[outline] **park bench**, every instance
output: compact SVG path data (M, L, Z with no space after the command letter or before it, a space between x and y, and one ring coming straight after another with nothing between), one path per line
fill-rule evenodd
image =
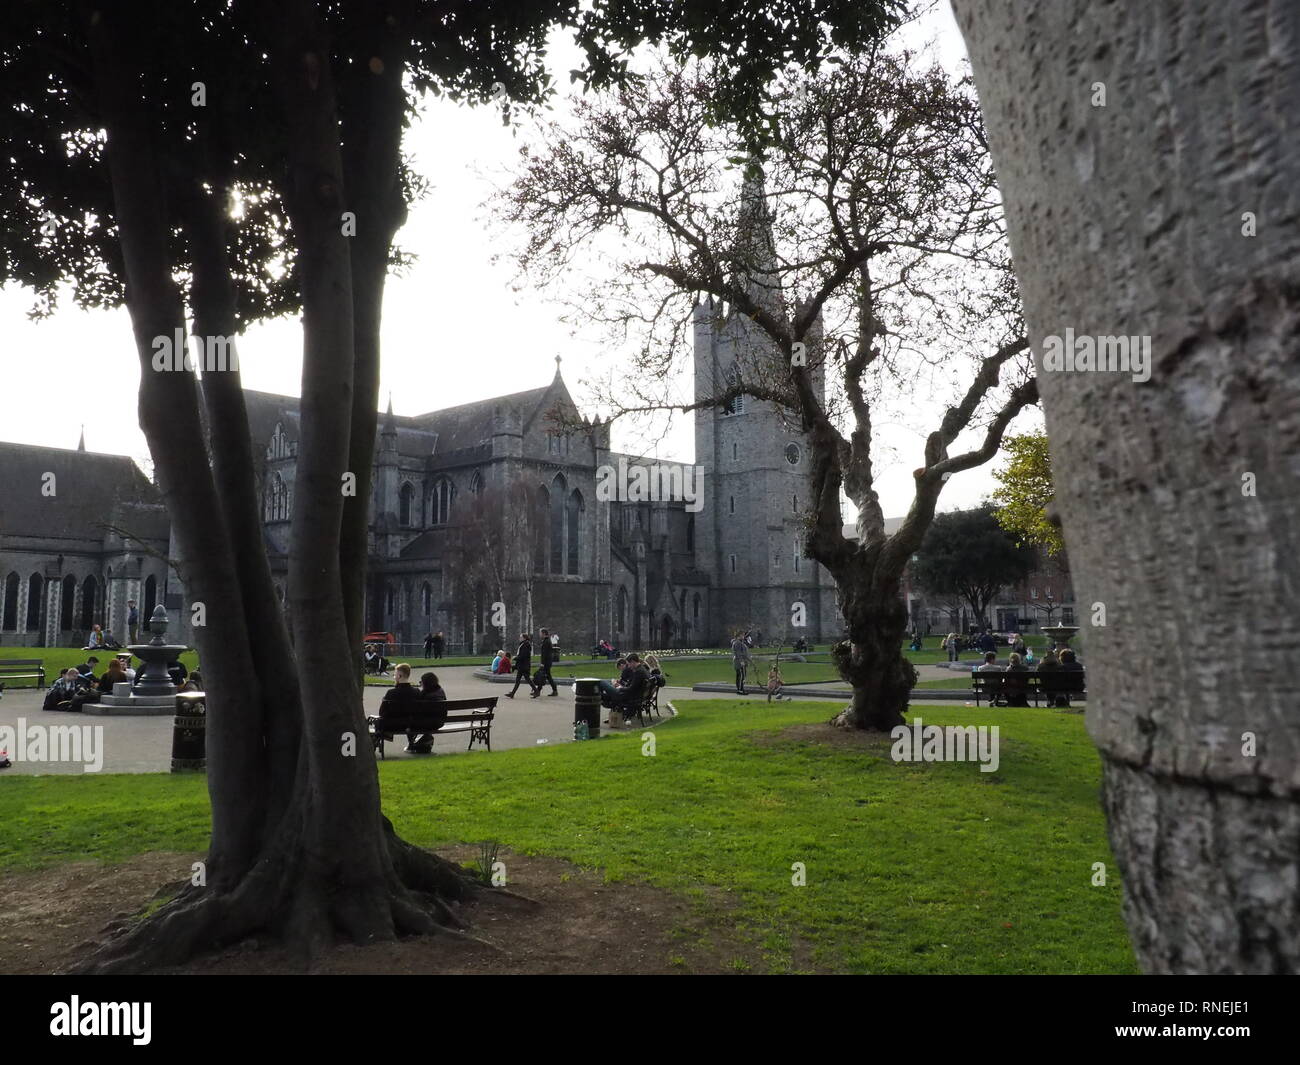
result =
M34 680L38 689L46 687L45 671L43 667L43 659L8 659L0 661L0 682L8 679ZM0 688L4 688L4 684L0 683Z
M429 733L436 737L452 733L469 733L468 750L472 750L474 744L481 741L490 752L490 730L498 697L460 700L452 700L394 708L385 713L382 720L377 716L368 716L367 722L374 749L384 758L384 743L409 732L420 734ZM443 711L448 715L441 727L434 728Z
M971 686L977 708L982 696L994 705L998 700L1021 695L1032 699L1035 707L1040 705L1040 698L1046 698L1050 704L1059 696L1086 695L1085 671L1079 670L1039 672L981 672L977 670L972 672Z

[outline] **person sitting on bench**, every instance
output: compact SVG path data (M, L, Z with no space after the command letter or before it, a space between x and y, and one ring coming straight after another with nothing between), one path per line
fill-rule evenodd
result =
M995 651L987 651L984 656L984 663L975 670L979 672L1003 672L1002 667L997 665L997 655Z
M438 676L430 671L421 676L419 696L421 705L443 703L447 701L446 693L440 684ZM412 753L428 754L432 752L434 738L432 732L425 733L416 738L413 731L408 731L408 751ZM446 717L445 708L439 708L443 711L433 727L435 731L445 723Z
M610 685L608 690L603 686L609 682L602 682L602 703L609 708L621 710L625 714L634 713L642 700L650 683L650 674L638 655L634 653L627 656L627 667L623 674L627 680L616 685Z
M425 702L421 692L410 681L411 668L409 664L403 663L397 665L394 671L394 685L385 693L381 702L379 713L380 726L382 728L385 717L392 716L396 711L408 712L424 706ZM406 751L413 753L420 753L414 732L407 730L408 744ZM432 738L428 737L430 745Z
M1017 707L1028 707L1029 703L1028 698L1027 683L1024 676L1029 672L1023 662L1020 654L1013 652L1009 654L1009 663L1005 671L1009 676L1004 682L1002 701L1008 706Z
M611 707L614 700L630 678L631 671L626 657L619 657L616 662L616 667L619 671L618 681L600 680L598 685L601 695L602 705L607 708Z

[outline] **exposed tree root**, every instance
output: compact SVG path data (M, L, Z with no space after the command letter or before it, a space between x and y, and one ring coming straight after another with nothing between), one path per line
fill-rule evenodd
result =
M540 906L537 901L500 889L488 889L453 863L401 840L384 818L385 846L389 860L388 869L372 879L347 875L352 871L336 857L323 861L313 858L300 838L290 847L283 831L269 851L232 889L196 887L186 880L178 895L140 923L113 922L110 937L92 956L69 971L78 974L133 973L183 964L197 955L220 950L255 936L265 935L280 942L303 967L310 967L339 939L362 945L414 935L449 935L501 951L500 947L465 931L469 924L459 912L460 904L489 891Z

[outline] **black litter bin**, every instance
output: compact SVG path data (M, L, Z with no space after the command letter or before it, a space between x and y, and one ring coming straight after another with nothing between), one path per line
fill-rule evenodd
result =
M202 692L179 693L175 698L176 705L171 768L171 772L206 771L206 694Z
M589 738L596 738L600 735L601 703L598 678L577 678L574 682L575 701L574 724L586 721Z

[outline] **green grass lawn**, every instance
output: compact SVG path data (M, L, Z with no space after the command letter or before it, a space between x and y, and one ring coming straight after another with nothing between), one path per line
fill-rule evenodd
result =
M87 651L80 648L60 647L6 647L0 647L0 663L14 659L38 659L43 661L47 684L53 683L61 671L80 665L92 655L100 660L97 675L107 669L107 663L117 652L109 650ZM181 662L191 671L197 667L197 654L189 650L181 655ZM31 681L22 681L21 685L28 685ZM4 677L0 674L0 682L4 682ZM135 660L134 665L140 664Z
M658 754L644 757L640 730L586 743L382 763L379 770L386 811L401 834L424 847L493 839L519 852L552 856L603 870L607 881L626 884L631 905L637 880L682 893L702 907L730 906L727 923L762 946L772 972L792 969L792 953L821 968L864 973L1080 973L1137 972L1120 914L1120 887L1098 802L1100 765L1079 716L1042 711L915 707L925 722L1001 725L1001 768L990 775L973 763L893 763L882 749L843 748L780 735L784 726L825 721L836 707L829 703L764 705L719 700L683 703L683 716L654 726ZM206 791L201 777L161 775L7 777L0 782L0 870L23 869L88 858L116 861L149 850L196 852L205 848L208 828ZM1107 863L1107 886L1090 887L1093 862ZM793 862L806 863L807 886L791 885Z

